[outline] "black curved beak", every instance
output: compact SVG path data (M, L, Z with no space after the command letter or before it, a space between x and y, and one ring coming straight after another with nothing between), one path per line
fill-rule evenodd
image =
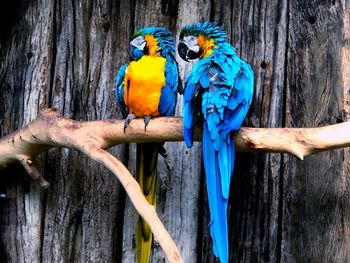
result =
M180 41L178 45L178 52L181 58L186 61L189 62L189 60L193 60L198 58L201 56L202 52L202 51L200 48L198 52L196 52L190 49L185 42L181 41Z
M195 52L191 50L190 49L187 53L187 58L191 60L192 60L196 59L200 57L202 53L202 51L200 50L197 52Z
M179 42L178 47L178 52L181 58L187 62L189 62L189 60L187 58L188 48L186 44L182 42Z

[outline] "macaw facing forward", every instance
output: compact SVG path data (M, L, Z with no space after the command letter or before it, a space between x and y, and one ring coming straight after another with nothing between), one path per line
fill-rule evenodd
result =
M198 118L203 118L203 137L202 141L203 155L211 220L210 225L210 232L213 242L214 255L218 257L222 263L228 262L227 204L229 195L230 181L234 166L234 141L231 132L239 129L246 115L253 96L253 73L251 67L239 58L229 43L225 42L227 35L222 29L214 23L205 22L201 24L194 24L186 26L181 30L178 48L179 55L186 61L200 58L194 65L185 82L183 111L184 137L186 145L191 148L193 141L193 128Z
M138 30L132 37L130 44L130 56L132 61L127 65L123 65L119 70L116 81L116 95L118 103L125 120L124 131L128 126L131 120L137 117L143 117L145 124L145 130L152 116L173 116L175 111L176 100L178 85L178 71L175 56L175 44L170 32L163 28L153 27ZM158 152L165 156L165 151L162 143L144 143L142 144L137 144L136 169L136 177L145 196L149 203L155 206L156 202L155 189L156 185L157 163ZM137 225L136 234L137 262L149 262L152 239L152 233L149 227L143 219L139 218Z

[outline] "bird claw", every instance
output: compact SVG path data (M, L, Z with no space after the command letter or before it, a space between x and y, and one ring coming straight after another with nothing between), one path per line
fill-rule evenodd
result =
M124 134L126 130L126 129L129 125L131 121L132 120L136 118L135 114L128 114L127 118L125 119L124 126Z
M145 116L144 119L145 127L144 128L146 132L146 128L149 123L151 119L151 116L149 115Z

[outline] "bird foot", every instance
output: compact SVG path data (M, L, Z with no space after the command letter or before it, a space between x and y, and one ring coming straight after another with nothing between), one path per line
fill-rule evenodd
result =
M131 121L132 120L136 118L136 115L134 114L128 114L127 118L125 119L124 126L124 134L126 130L126 129L129 125Z
M144 128L146 132L146 128L149 123L151 119L151 116L149 115L145 116L144 119L145 127Z

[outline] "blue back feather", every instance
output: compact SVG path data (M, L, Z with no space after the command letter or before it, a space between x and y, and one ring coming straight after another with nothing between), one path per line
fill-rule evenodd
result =
M160 111L161 116L173 116L175 112L175 108L177 99L178 77L178 74L177 65L174 60L168 58L166 63L165 72L166 81L166 85L162 88L161 95L158 107L159 113Z

